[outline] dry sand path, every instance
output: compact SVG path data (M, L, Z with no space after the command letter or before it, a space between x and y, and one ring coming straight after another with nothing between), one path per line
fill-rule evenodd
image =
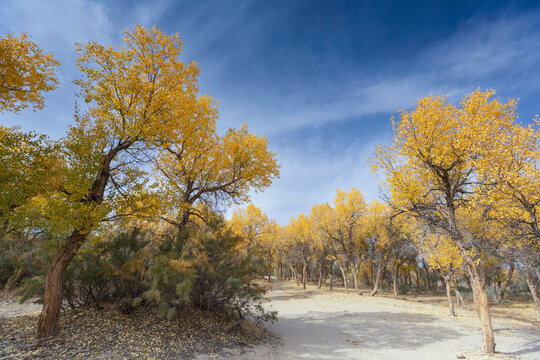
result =
M465 354L467 359L478 358L473 355L478 352L481 341L479 321L473 311L459 311L455 318L446 315L447 310L439 306L387 298L362 296L351 294L322 292L313 288L305 291L289 283L281 283L267 295L266 309L278 311L278 321L269 327L282 338L282 344L273 346L261 346L249 349L241 354L237 353L222 354L211 358L260 359L418 359L434 360L457 359L457 355ZM494 319L494 326L496 333L497 350L501 352L496 358L540 359L540 329L538 325L507 319Z

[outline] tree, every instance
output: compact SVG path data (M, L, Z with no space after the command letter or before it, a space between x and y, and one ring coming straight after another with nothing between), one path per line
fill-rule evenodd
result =
M285 228L287 245L289 246L289 255L294 263L300 263L302 266L302 277L303 289L306 289L307 279L307 269L312 258L315 244L313 240L313 236L309 222L309 218L303 214L299 214L296 218L291 218L289 223Z
M279 167L276 160L276 154L269 151L266 138L249 133L246 126L236 129L229 129L225 135L220 136L216 133L215 124L216 111L208 103L206 109L192 119L193 123L186 130L177 141L165 147L159 157L156 165L160 172L160 192L165 195L172 217L164 216L167 221L177 226L180 232L185 227L191 215L199 216L194 203L201 202L208 206L223 204L240 203L249 201L249 194L251 190L259 191L270 185L275 177L279 176Z
M138 165L156 148L173 143L207 103L206 99L197 97L197 78L199 71L195 63L185 64L180 59L182 44L177 35L168 36L155 28L148 29L138 26L134 30L125 31L122 45L115 47L107 47L94 42L78 44L78 66L84 77L77 82L81 89L81 97L88 104L88 110L81 114L76 112L76 125L71 128L63 142L67 168L60 191L44 205L56 225L67 228L67 239L47 271L44 302L38 325L37 337L41 338L56 335L62 301L63 281L67 267L89 235L104 218L121 215L114 206L120 204L131 206L130 214L139 206L145 206L145 197L141 198L146 181L145 170Z
M359 294L360 290L358 275L361 258L360 257L363 244L360 231L361 219L366 211L366 204L362 194L357 188L352 188L350 192L343 191L338 189L333 203L335 207L318 208L318 215L313 214L313 218L318 218L318 231L329 240L329 245L333 254L339 262L347 292L348 292L348 286L346 273L347 263L352 267L354 287Z
M51 191L55 185L59 160L57 148L43 135L38 135L34 133L25 133L14 127L9 128L0 125L0 237L23 226L23 224L17 225L17 222L24 221L27 216L23 214L16 219L19 210L34 197Z
M54 59L51 53L46 54L41 50L37 44L29 40L29 36L23 33L18 37L8 32L5 37L0 37L0 112L5 111L10 111L17 112L31 105L35 110L44 108L44 93L54 90L58 86L58 82L56 78L56 68L61 63Z
M392 205L399 211L408 213L429 225L445 233L459 251L472 284L474 297L483 328L483 349L487 354L495 351L494 336L485 288L485 281L479 264L482 260L478 240L459 220L459 214L471 209L471 205L477 201L482 191L494 181L487 170L492 160L505 144L508 134L513 132L516 102L512 99L505 104L493 98L494 91L476 91L461 100L460 105L454 105L447 102L445 97L432 96L420 99L412 111L401 111L400 120L394 123L394 140L392 146L379 148L373 170L382 169L385 174Z
M232 230L243 239L239 250L249 256L258 258L264 262L265 271L268 277L268 281L270 281L272 268L278 248L281 229L275 220L271 219L258 207L250 203L247 207L234 210L230 223Z

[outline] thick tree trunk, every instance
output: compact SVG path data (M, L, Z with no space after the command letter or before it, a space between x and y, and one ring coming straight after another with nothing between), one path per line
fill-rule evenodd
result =
M508 287L511 282L514 269L515 266L513 262L512 262L510 266L508 274L506 277L505 281L502 285L499 297L499 302L502 302L503 298L504 300L505 293Z
M538 296L536 286L534 282L532 271L531 271L527 269L525 271L526 276L526 280L531 293L538 312L538 316L540 319L540 300Z
M479 270L476 264L468 264L468 270L470 277L476 309L482 324L483 330L482 329L483 337L483 351L487 354L495 353L495 344L494 333L491 320L487 295L485 291L485 284L484 279Z
M349 293L349 289L347 275L344 266L340 266L340 268L342 275L344 283L344 284L346 291L347 295Z
M71 234L66 243L62 248L60 252L54 260L49 269L46 278L45 293L43 307L38 322L37 338L42 338L54 336L58 333L58 326L60 313L63 297L63 288L66 269L80 247L86 239L87 235L76 231Z
M454 303L451 294L451 288L450 277L449 275L445 275L444 277L443 275L444 282L445 280L447 298L449 307L449 311L451 316L456 316L454 307Z

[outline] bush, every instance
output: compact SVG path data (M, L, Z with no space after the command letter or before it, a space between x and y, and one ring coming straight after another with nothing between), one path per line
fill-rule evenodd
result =
M266 312L260 304L260 299L265 290L261 287L251 282L252 275L255 271L250 258L241 254L238 249L243 240L226 228L222 218L216 217L209 225L197 228L180 235L175 240L182 244L181 250L176 246L171 246L171 241L167 241L163 248L170 249L168 253L156 257L153 264L147 273L151 280L151 288L143 294L145 299L157 304L160 316L171 318L176 314L176 310L182 306L191 305L202 309L219 313L224 315L240 324L243 319L252 319L258 322L265 320L275 320L275 312Z

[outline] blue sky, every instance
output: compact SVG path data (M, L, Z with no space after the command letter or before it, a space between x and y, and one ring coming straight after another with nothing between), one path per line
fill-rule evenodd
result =
M168 33L179 33L184 43L184 59L197 61L201 67L200 90L219 100L220 117L218 126L221 131L247 123L250 130L267 136L272 150L277 152L282 168L282 177L263 193L253 195L252 200L272 217L283 223L300 212L309 212L314 204L332 201L336 188L347 189L357 186L369 201L378 197L378 180L369 170L366 160L376 144L391 141L390 117L397 109L408 108L420 97L432 94L447 94L453 101L479 87L496 89L502 99L513 97L520 99L518 111L523 122L540 112L540 8L539 2L468 1L226 1L106 1L84 0L60 1L2 0L0 8L0 32L27 32L43 48L54 53L63 63L60 72L61 87L47 97L47 108L40 112L24 111L17 115L0 114L0 122L61 137L73 119L75 86L70 82L76 78L74 43L93 40L112 45L120 41L122 29L131 28L137 23L147 26L155 25Z

